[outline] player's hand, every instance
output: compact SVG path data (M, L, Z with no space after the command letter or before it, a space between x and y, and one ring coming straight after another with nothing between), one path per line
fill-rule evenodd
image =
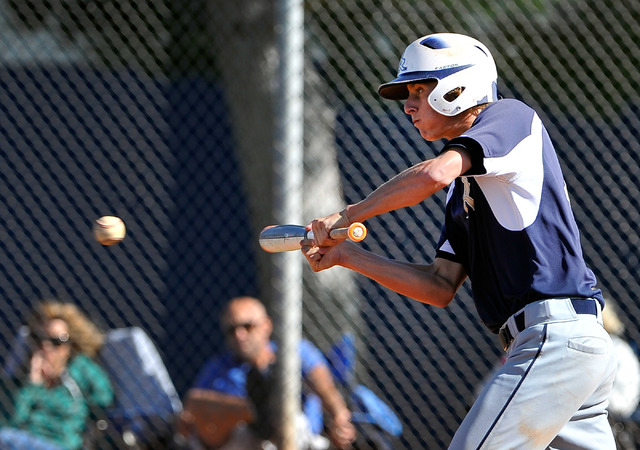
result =
M306 239L301 242L301 251L309 263L314 272L319 272L341 264L348 253L354 244L348 241L339 242L339 243L334 242L333 246L321 246L315 245L313 240Z
M312 221L306 228L308 230L312 230L314 235L314 244L320 246L330 246L335 245L340 242L333 239L329 236L329 232L333 229L340 228L347 228L351 223L344 210L322 218L318 218Z

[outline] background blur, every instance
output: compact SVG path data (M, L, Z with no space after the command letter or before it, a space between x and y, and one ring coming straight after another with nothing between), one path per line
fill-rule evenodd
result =
M272 171L277 57L274 0L0 0L0 296L0 338L9 343L32 306L40 299L53 297L79 304L104 330L134 326L144 329L157 346L178 393L183 396L204 361L223 347L218 318L222 305L234 295L255 295L273 305L271 256L258 248L258 231L273 222L273 189L282 175ZM639 342L638 233L640 146L638 142L640 91L640 2L604 0L441 0L312 0L305 2L305 223L358 200L397 172L437 153L442 143L424 143L405 116L399 103L380 100L377 85L392 78L404 47L421 35L445 31L470 34L489 46L497 63L501 95L521 99L537 109L548 129L561 159L588 261L605 292L617 300L631 340ZM346 271L315 275L304 269L303 334L326 351L341 333L354 332L357 345L357 377L391 407L404 425L399 448L445 448L472 401L475 389L502 353L497 339L479 323L466 283L449 309L441 310L408 300ZM367 222L369 235L362 245L379 254L415 261L431 261L442 223L444 191L420 205ZM104 248L92 240L92 221L103 215L120 215L128 227L126 241Z

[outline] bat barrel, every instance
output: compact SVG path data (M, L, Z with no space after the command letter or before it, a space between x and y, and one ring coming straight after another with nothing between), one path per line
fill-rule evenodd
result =
M291 251L300 249L300 241L304 239L307 235L307 233L304 226L296 225L272 225L263 229L259 237L259 242L263 250L273 253L280 252Z

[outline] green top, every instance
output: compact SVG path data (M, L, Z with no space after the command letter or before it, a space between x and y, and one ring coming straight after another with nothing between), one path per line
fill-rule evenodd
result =
M42 385L26 384L16 392L13 417L11 419L11 426L28 431L35 435L48 439L70 450L76 450L82 447L84 433L91 408L95 406L103 408L109 406L113 400L113 389L107 374L99 365L86 356L79 354L70 360L67 374L60 385L49 388Z

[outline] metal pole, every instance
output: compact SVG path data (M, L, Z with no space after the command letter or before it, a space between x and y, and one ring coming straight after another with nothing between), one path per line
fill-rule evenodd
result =
M275 173L275 218L279 224L301 224L303 195L303 111L304 17L302 0L277 0L276 30L278 41L278 51L280 59L276 100L274 169ZM300 394L301 381L298 346L301 335L302 297L302 258L299 252L285 252L274 255L274 303L278 312L275 318L275 333L279 348L276 369L280 399L280 427L277 445L280 450L296 450L296 417L301 407Z

